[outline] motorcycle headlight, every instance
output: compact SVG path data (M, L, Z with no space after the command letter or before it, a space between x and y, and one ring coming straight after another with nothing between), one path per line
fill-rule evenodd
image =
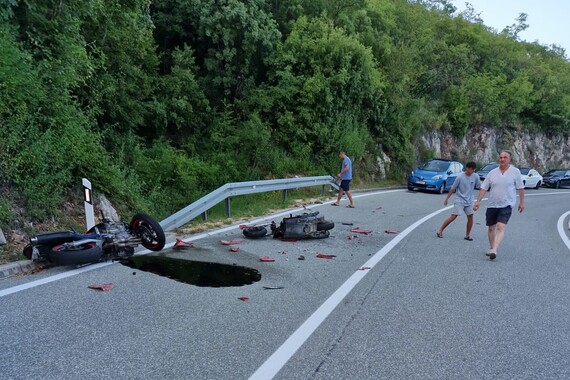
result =
M431 178L433 180L438 180L442 178L442 175L437 175Z

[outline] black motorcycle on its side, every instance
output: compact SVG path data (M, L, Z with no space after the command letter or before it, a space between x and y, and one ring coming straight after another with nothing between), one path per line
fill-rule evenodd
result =
M158 222L146 214L138 213L131 219L130 223L112 221L104 217L102 222L89 229L84 235L73 230L36 234L30 238L30 242L23 250L24 256L31 260L38 261L46 261L58 265L79 265L114 259L125 259L133 255L136 247L140 245L152 251L160 251L164 247L166 240L164 231Z

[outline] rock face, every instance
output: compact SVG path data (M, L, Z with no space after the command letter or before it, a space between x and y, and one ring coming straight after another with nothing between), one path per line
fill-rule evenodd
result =
M113 221L118 222L120 221L119 215L111 203L105 196L101 194L99 197L98 207L99 209L105 217Z
M0 229L0 245L5 245L7 242L3 232L1 228Z
M570 168L570 137L557 136L549 137L543 134L506 130L502 130L480 127L469 130L468 135L459 139L447 133L439 131L434 131L422 136L419 145L435 152L435 157L446 159L455 159L462 162L473 161L481 165L494 161L498 161L498 156L501 150L509 150L512 154L512 163L519 167L531 167L542 173L553 168Z

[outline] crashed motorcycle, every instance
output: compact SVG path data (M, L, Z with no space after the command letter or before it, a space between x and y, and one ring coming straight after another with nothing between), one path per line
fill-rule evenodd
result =
M79 233L73 230L37 234L30 237L30 241L23 251L24 256L31 260L38 261L46 261L58 265L79 265L108 260L118 260L125 259L133 255L136 247L140 245L151 251L159 251L164 247L166 240L164 231L158 222L146 214L138 213L131 219L130 223L113 221L103 216L103 221L90 229L84 234Z
M303 239L307 238L318 239L326 238L330 236L330 230L335 226L334 222L325 220L323 216L319 216L319 211L311 213L304 213L300 215L293 216L291 213L289 217L283 218L279 225L273 221L270 225L271 231L273 238L292 239ZM258 238L266 236L268 232L266 226L252 226L243 228L243 235L250 238Z

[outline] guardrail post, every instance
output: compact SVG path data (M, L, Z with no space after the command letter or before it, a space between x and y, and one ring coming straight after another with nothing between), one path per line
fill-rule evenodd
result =
M208 217L207 216L207 211L205 211L200 215L202 216L202 220L205 221L207 221Z
M282 192L282 200L284 203L287 199L287 189L284 189Z
M231 212L231 198L229 197L225 199L225 207L226 215L229 219Z

